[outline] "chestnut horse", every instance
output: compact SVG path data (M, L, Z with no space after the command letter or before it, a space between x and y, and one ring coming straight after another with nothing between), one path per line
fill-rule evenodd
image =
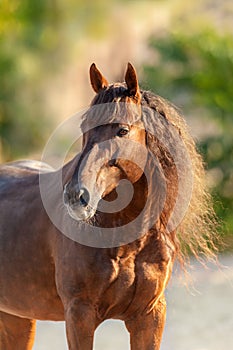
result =
M165 321L166 307L164 291L169 280L175 258L182 258L181 243L194 253L201 250L205 254L215 255L211 249L212 241L210 226L211 222L211 206L205 190L202 161L188 132L183 119L175 107L152 92L140 91L135 69L128 63L124 83L109 84L93 63L90 69L91 83L96 95L89 109L82 119L83 144L81 153L77 155L61 169L54 171L48 166L25 161L6 164L1 167L0 188L1 192L0 209L1 216L0 231L0 276L1 280L0 299L0 349L5 350L19 350L32 349L35 330L35 320L65 321L69 350L92 350L95 330L100 323L111 318L123 320L129 332L132 350L159 350ZM60 180L62 189L56 187Z

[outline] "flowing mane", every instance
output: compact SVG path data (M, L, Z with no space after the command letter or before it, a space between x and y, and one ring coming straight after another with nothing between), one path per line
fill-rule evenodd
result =
M152 112L140 114L136 105L130 103L130 97L125 83L116 83L102 90L96 95L91 104L92 109L90 114L88 111L83 118L82 128L84 132L86 128L91 128L94 121L94 124L114 123L114 118L118 118L122 115L127 114L127 119L129 123L136 123L140 120L142 120L146 129L153 130L147 137L147 141L148 147L152 153L158 155L158 142L153 131L156 129L156 135L161 130L165 137L172 137L173 130L177 131L181 137L191 160L193 177L192 193L188 208L185 215L176 230L176 237L173 238L176 246L178 258L182 264L190 251L199 261L206 258L216 260L216 255L218 250L216 246L217 238L216 230L218 226L213 208L212 198L208 191L204 166L202 157L198 152L194 140L190 134L188 127L184 118L177 107L163 98L149 91L141 90L141 107L145 107ZM160 161L164 163L166 168L166 156L169 161L169 155L161 150L162 154ZM105 107L108 103L108 108Z
M208 191L206 180L206 175L202 157L198 152L194 141L189 131L185 120L176 107L172 104L159 96L147 91L142 91L142 103L146 103L151 108L157 111L159 118L165 118L168 122L167 126L168 128L172 125L176 127L181 137L190 156L190 159L192 163L193 179L193 186L191 199L185 216L177 229L177 233L181 248L180 252L180 259L183 253L186 257L190 250L199 260L201 256L215 259L217 251L215 243L217 240L216 230L217 224L213 207L212 199ZM146 119L144 123L148 123Z

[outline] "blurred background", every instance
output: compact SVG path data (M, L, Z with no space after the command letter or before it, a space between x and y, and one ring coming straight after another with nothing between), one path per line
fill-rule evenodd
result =
M53 130L61 121L88 106L94 94L89 84L89 66L94 61L109 81L122 81L127 62L133 63L137 69L142 88L152 90L175 103L183 112L188 124L206 163L208 184L214 197L216 214L222 222L220 233L225 243L224 254L232 254L233 244L233 6L232 0L198 0L194 1L176 0L145 1L115 0L69 0L43 0L39 1L21 0L0 0L0 161L5 162L20 158L33 158L40 159L45 143Z

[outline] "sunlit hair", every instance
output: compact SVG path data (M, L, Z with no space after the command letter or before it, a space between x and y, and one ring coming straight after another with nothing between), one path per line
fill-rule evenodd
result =
M182 264L190 252L199 260L208 259L216 260L217 249L216 245L218 238L216 231L218 226L213 207L212 200L207 188L205 172L201 155L197 151L195 143L189 132L187 125L179 110L169 102L159 96L147 91L141 91L141 102L139 106L131 101L127 88L124 83L111 85L97 94L93 100L90 109L83 117L82 128L83 132L97 125L118 122L118 118L122 115L127 118L129 125L142 121L146 130L152 130L147 136L147 147L162 163L165 175L169 177L169 173L171 166L171 156L164 150L155 135L159 133L165 138L169 138L172 143L174 133L178 133L183 142L185 148L189 155L191 161L193 181L192 186L192 193L190 202L183 219L176 228L176 235L172 234L168 231L169 240L173 240L177 255Z

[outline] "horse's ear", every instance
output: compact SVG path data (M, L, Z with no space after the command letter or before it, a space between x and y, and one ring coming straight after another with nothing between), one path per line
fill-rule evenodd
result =
M128 63L127 70L125 76L125 80L130 96L132 96L138 98L140 95L140 93L138 81L137 74L135 69L131 63Z
M93 63L90 68L90 78L91 84L95 92L98 93L103 89L107 87L108 86L108 82L107 81L101 73L97 68L95 64L96 63Z

